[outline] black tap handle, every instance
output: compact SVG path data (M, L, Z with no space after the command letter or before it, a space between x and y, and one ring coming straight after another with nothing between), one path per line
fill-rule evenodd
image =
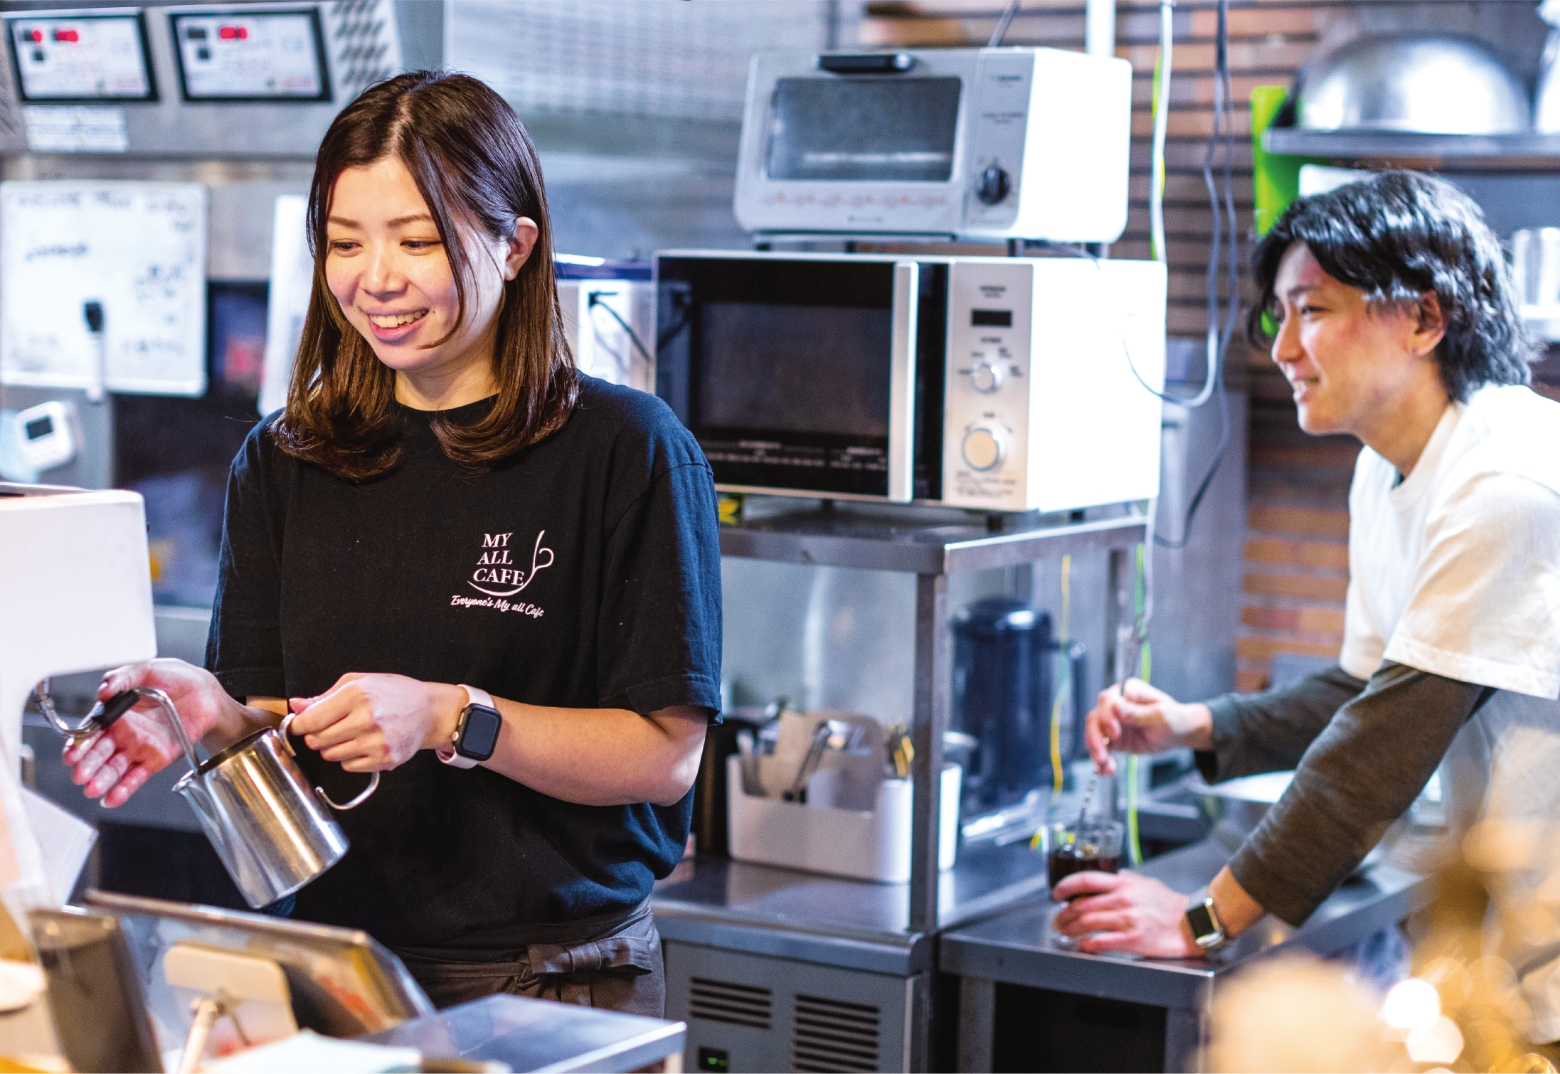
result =
M90 333L97 334L102 332L104 323L104 313L102 304L97 301L86 301L83 307L83 313Z
M106 730L114 724L122 715L133 707L139 699L140 695L134 688L115 695L104 703L103 711L93 718L93 722L99 730Z

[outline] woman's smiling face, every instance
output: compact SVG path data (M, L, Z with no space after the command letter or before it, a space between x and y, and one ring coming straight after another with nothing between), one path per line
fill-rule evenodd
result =
M412 176L398 158L388 157L369 165L344 169L333 185L327 224L326 282L348 321L368 341L378 359L397 373L397 397L416 405L418 397L435 399L441 408L481 398L492 391L492 358L504 282L514 278L530 253L536 234L534 222L522 217L511 241L496 240L473 226L455 225L469 268L465 315L462 319L454 271L432 215ZM451 403L451 389L461 399Z

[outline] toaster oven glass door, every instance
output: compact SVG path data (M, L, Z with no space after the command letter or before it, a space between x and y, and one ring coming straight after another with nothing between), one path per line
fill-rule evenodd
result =
M892 262L671 256L658 259L658 392L697 437L721 485L858 496L910 498L911 490L895 491L890 474L903 464L908 484L911 463L921 461L914 447L915 319L920 306L913 283L907 293L905 265Z
M956 77L867 76L853 77L779 78L772 96L765 171L770 180L791 180L947 182L952 174L958 121L961 80Z

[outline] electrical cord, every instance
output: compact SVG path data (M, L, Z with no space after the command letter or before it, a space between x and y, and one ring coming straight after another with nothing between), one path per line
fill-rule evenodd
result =
M989 40L987 47L992 48L999 47L1007 32L1014 17L1019 9L1021 0L1011 0L999 19Z
M1058 633L1059 663L1062 669L1062 681L1055 693L1051 710L1050 739L1050 753L1053 775L1053 793L1058 796L1063 792L1065 775L1061 753L1061 730L1063 701L1072 688L1072 663L1070 655L1071 555L1063 555L1061 565L1061 609Z
M654 367L655 363L654 358L648 351L632 328L617 311L604 301L599 293L591 293L587 303L587 309L601 308L607 312L619 325L628 336L633 346L647 363Z
M1208 375L1203 388L1196 398L1182 403L1189 407L1200 406L1212 394L1217 394L1220 410L1220 435L1208 468L1189 503L1177 539L1154 537L1155 546L1173 550L1184 549L1189 541L1192 522L1225 457L1230 438L1228 400L1222 374L1234 331L1239 299L1238 221L1233 197L1232 128L1229 112L1231 93L1231 77L1228 53L1228 0L1218 0L1213 123L1205 153L1202 172L1214 219L1206 274ZM1226 276L1226 297L1221 320L1217 290L1222 251ZM1213 173L1216 151L1222 151L1222 195Z
M1154 97L1150 205L1151 257L1156 260L1167 261L1163 213L1163 199L1165 180L1165 150L1169 104L1169 89L1172 77L1173 21L1174 0L1160 0L1160 50L1155 73L1155 93Z

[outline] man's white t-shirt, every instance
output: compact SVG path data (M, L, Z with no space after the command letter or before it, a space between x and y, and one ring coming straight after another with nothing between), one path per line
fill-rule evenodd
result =
M1560 660L1560 405L1521 386L1488 386L1448 408L1411 473L1402 479L1393 465L1368 447L1359 456L1350 493L1349 583L1341 667L1358 678L1368 679L1385 660L1498 691L1457 734L1442 769L1450 828L1459 835L1483 818L1493 820L1530 850L1527 865L1501 871L1492 887L1499 950L1516 972L1533 1018L1528 1032L1538 1041L1560 1040L1560 902L1545 896L1560 889Z

